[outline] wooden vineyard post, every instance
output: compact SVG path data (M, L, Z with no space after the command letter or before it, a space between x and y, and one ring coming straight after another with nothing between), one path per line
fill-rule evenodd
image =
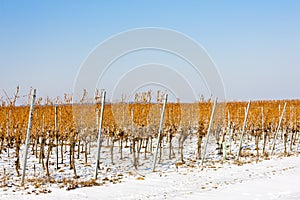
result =
M251 100L250 102L249 100L245 114L244 122L243 124L241 136L240 142L237 155L237 162L239 159L240 155L243 142L244 135L245 129L247 122L248 115L250 107Z
M104 108L106 92L104 90L102 93L102 101L100 117L99 128L98 138L97 145L98 143L97 151L96 162L94 178L95 180L97 179L99 163L100 156L101 144L102 129L102 125L104 112Z
M230 110L229 112L228 110L228 117L227 130L227 134L229 137L229 151L231 154L231 147L232 143L231 145L232 141L231 128L231 127Z
M24 184L24 181L26 169L27 159L28 149L28 145L30 141L30 133L32 125L32 121L34 106L34 104L36 96L36 89L33 89L32 94L32 98L29 112L29 116L28 123L26 139L25 144L25 153L24 157L23 170L21 180L21 186L25 185Z
M271 150L271 155L273 155L275 148L277 139L277 135L279 131L282 121L283 118L286 110L286 107L287 103L285 102L283 111L282 112L279 122L279 123L276 130L274 137L272 151Z
M58 167L58 108L59 107L55 106L55 130L56 146L56 170L60 169Z
M215 110L217 102L217 98L215 98L215 99L211 115L210 119L210 123L207 131L207 136L205 144L202 158L201 163L202 167L204 162L204 161L207 148L207 146L209 139L210 134L213 122Z
M168 94L165 95L165 100L163 106L162 112L161 113L160 124L158 134L157 143L155 155L153 165L153 170L151 171L155 172L155 168L157 159L158 152L161 138L161 135L163 124L165 111L168 97Z
M10 135L9 128L10 127L12 122L11 121L11 110L10 108L7 114L7 117L6 130L7 137L10 138L9 133ZM9 151L10 153L9 149L11 148L7 148L7 156L10 157L10 154Z
M130 150L133 156L133 164L136 170L137 168L138 163L137 162L137 158L135 153L136 149L135 151L136 145L136 140L134 132L135 132L134 123L134 107L131 111L132 121L131 125L132 137L131 146Z

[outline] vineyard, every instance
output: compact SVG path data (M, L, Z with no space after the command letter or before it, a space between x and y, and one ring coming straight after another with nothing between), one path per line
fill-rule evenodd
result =
M63 99L37 98L34 104L28 149L25 181L25 185L21 184L21 177L24 166L23 161L26 154L25 150L29 119L31 91L28 96L28 102L17 106L18 88L15 96L2 102L0 110L0 187L6 191L12 188L30 193L50 193L49 184L69 190L81 187L99 186L107 184L118 184L130 176L144 181L146 174L167 171L177 171L183 168L197 168L201 169L214 168L219 164L242 165L248 163L256 163L276 157L290 156L299 153L299 144L300 140L299 127L300 100L286 100L239 102L218 102L212 99L202 99L198 102L192 103L167 102L165 93L158 91L155 95L152 91L136 94L133 101L128 101L125 97L118 103L103 102L103 92L97 91L92 98L84 91L81 100L74 104L72 95L65 95Z

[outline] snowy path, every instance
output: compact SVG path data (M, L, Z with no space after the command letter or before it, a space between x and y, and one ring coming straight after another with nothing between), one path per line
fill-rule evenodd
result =
M291 200L300 199L300 191L298 181L300 178L300 157L296 156L281 159L277 158L268 161L264 161L257 164L247 164L240 166L225 164L216 164L216 167L201 169L196 167L194 168L179 168L177 173L175 169L172 171L152 173L146 174L145 180L137 180L135 176L131 176L122 183L114 185L110 184L98 187L82 188L70 191L51 187L52 193L45 195L24 195L9 193L2 193L0 199L65 199L122 199L120 200L132 199L220 199L224 198L233 200L237 199L250 200L256 199L271 200L282 199Z

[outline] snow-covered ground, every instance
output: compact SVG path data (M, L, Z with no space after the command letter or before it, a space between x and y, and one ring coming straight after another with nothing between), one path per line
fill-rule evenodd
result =
M180 168L176 171L149 173L143 178L139 175L133 176L118 184L110 184L85 188L79 188L75 190L67 191L63 189L51 188L52 192L48 194L32 195L26 195L1 192L1 199L96 199L189 199L233 199L254 200L252 199L273 200L278 199L293 200L300 199L300 191L298 182L300 178L300 156L293 156L284 158L276 158L257 163L247 164L241 166L225 164L215 168Z
M231 158L222 162L222 156L217 155L214 145L209 145L207 159L203 167L195 158L195 138L190 138L186 141L185 156L185 164L178 165L178 152L174 143L176 157L170 160L168 158L168 152L167 143L161 163L157 164L156 172L152 172L152 167L153 155L147 153L147 160L142 152L140 156L140 165L137 171L133 169L132 162L132 158L128 148L124 150L123 154L124 158L119 161L119 154L117 148L115 150L115 165L110 164L109 148L102 148L101 158L102 162L99 172L99 177L97 182L102 186L84 187L77 182L76 189L72 190L72 184L66 180L73 180L73 172L69 169L68 160L63 161L66 164L60 164L60 170L55 170L54 159L53 154L51 160L50 173L53 178L53 182L42 181L46 178L42 169L36 158L30 154L28 163L26 188L19 187L20 178L15 175L13 164L13 151L11 151L11 158L9 159L3 155L0 160L1 180L0 199L95 199L215 199L241 199L245 200L250 199L284 199L291 200L300 199L300 190L297 182L300 177L300 159L299 154L295 153L291 156L286 157L278 156L283 148L279 145L275 156L265 159L261 158L257 164L254 157L249 156L240 158L243 164L238 164ZM95 154L93 148L89 158L89 165L83 165L82 158L76 159L77 173L80 177L77 181L89 181L93 176L93 170L95 162ZM245 144L244 148L255 154L252 144ZM4 184L2 170L5 166L7 179ZM236 155L236 145L232 144L233 155ZM29 182L36 177L42 179L37 182ZM33 163L36 167L35 173L33 169Z

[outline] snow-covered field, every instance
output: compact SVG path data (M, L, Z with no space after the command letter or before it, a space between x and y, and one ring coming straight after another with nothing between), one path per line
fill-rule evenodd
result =
M233 166L225 164L218 169L210 168L201 170L200 168L179 168L178 171L160 172L148 174L143 178L137 178L131 177L118 184L111 184L86 188L79 188L75 190L68 191L56 188L50 188L52 192L48 194L32 195L23 195L19 193L14 194L10 192L8 193L1 191L1 199L225 199L241 199L245 200L250 199L260 199L264 200L269 199L278 199L293 200L300 199L300 191L298 182L300 177L300 157L294 156L284 158L268 160L255 164L247 164L240 166L235 165Z
M115 165L110 164L109 152L108 148L102 148L102 161L101 168L97 182L101 186L83 187L79 182L88 181L93 177L93 173L95 160L95 153L92 152L89 156L89 161L90 165L84 166L81 158L76 160L77 172L80 177L76 185L76 189L72 190L72 183L63 180L63 177L71 179L73 175L66 160L59 170L54 170L54 164L50 166L51 172L51 176L56 180L52 183L47 182L41 167L34 156L30 156L28 161L27 180L25 188L17 186L21 177L16 177L13 168L13 158L9 159L1 157L0 170L6 167L6 178L5 187L0 187L0 199L225 199L285 199L289 200L300 199L300 190L297 182L300 177L300 159L299 154L295 153L291 156L283 157L277 155L266 160L261 158L257 164L253 158L253 162L249 162L249 158L241 157L241 161L245 164L238 165L233 159L223 161L214 152L215 146L209 145L207 160L202 168L199 161L195 161L195 139L189 138L186 143L185 157L186 163L182 165L178 165L177 150L175 150L176 155L173 159L169 160L167 154L168 150L166 147L162 161L157 165L156 172L152 172L152 157L149 153L146 160L143 153L140 156L140 165L137 171L132 166L132 158L128 148L124 153L124 159L120 161L117 149L115 151ZM36 177L40 177L40 182L28 182ZM3 178L3 174L1 171L1 184L4 185ZM33 170L33 162L36 166L36 171ZM277 151L283 150L279 145ZM247 147L252 146L248 143ZM45 183L42 183L44 178Z

